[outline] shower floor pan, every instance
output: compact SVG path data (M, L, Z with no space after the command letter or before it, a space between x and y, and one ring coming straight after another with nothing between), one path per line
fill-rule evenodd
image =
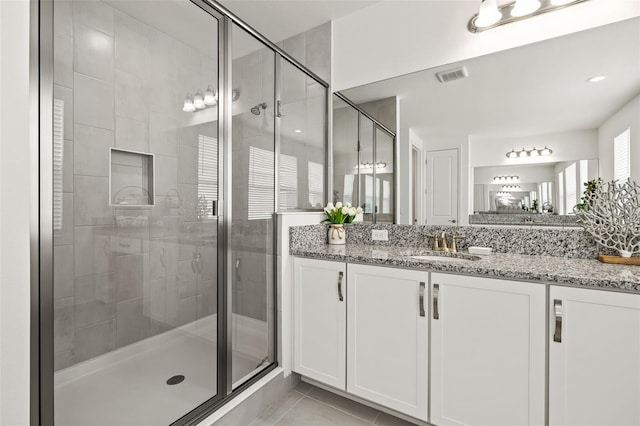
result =
M216 394L216 368L215 315L196 322L141 341L62 370L55 374L55 424L61 426L145 426L170 424ZM252 345L245 343L243 353L234 350L234 377L252 376L251 372L264 367L260 366L263 343L254 341ZM167 384L167 380L178 375L184 376L184 380L174 385ZM256 336L250 332L245 333L239 330L237 335ZM248 319L259 325L263 322ZM248 321L240 319L241 324Z

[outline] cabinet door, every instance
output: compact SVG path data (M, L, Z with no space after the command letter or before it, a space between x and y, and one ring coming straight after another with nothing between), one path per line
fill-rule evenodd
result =
M426 312L428 273L390 268L348 264L348 270L347 367L347 392L423 420L427 420L428 386L428 316Z
M346 372L346 308L347 286L344 263L296 258L294 264L295 273L294 292L294 370L298 373L333 387L345 390Z
M549 383L549 422L550 426L593 425L626 426L640 424L640 295L593 290L552 286L550 292Z
M545 285L433 273L431 277L431 298L432 308L431 331L431 423L439 426L454 425L543 425L545 421L545 290Z

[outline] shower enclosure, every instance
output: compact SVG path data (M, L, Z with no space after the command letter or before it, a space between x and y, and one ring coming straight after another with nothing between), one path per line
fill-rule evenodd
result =
M203 1L40 0L40 228L36 347L36 414L42 424L71 425L146 425L195 423L276 366L275 215L279 210L315 207L325 204L327 84L220 6Z

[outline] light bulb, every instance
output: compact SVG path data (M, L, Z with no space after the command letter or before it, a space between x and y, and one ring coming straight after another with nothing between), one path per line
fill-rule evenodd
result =
M534 147L531 151L529 151L528 155L531 157L537 157L539 155L539 151Z
M551 5L556 6L560 6L568 4L576 0L551 0L550 3Z
M196 109L201 109L205 108L206 104L205 106L204 100L202 94L200 90L198 90L194 96L193 101L193 103Z
M521 151L518 152L518 156L519 158L523 158L527 156L528 156L528 152L524 149L524 146Z
M516 0L515 5L511 11L511 16L515 17L519 17L531 14L532 13L539 9L541 5L539 0Z
M479 11L478 15L474 23L477 27L482 28L490 26L494 24L499 21L502 17L502 13L498 9L497 4L497 0L482 0Z
M216 96L215 92L212 88L211 86L208 86L204 93L204 98L203 100L205 105L209 106L213 105L217 102L216 100Z
M540 155L547 156L545 155L550 155L552 152L553 151L546 146L545 147L545 148L540 151Z
M517 158L518 156L518 155L513 148L512 151L507 153L506 156L508 158Z
M185 99L183 107L183 111L187 112L191 112L195 111L196 108L195 107L192 99L188 96Z

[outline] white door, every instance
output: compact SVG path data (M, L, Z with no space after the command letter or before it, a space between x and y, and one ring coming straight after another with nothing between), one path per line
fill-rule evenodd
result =
M546 303L545 285L473 277L431 273L431 423L438 426L459 425L487 425L496 426L545 425L545 311Z
M428 272L349 264L348 268L347 371L347 392L419 419L427 421L428 385L428 322L426 286L428 282Z
M294 371L300 374L345 391L346 345L346 307L347 287L344 263L296 258L294 262L295 277L294 290Z
M426 208L427 212L426 217L426 223L429 225L451 225L458 222L458 149L446 149L448 150L426 151L426 169L427 173L426 184Z
M596 425L621 426L640 425L640 295L593 290L552 286L550 292L549 377L549 426Z

